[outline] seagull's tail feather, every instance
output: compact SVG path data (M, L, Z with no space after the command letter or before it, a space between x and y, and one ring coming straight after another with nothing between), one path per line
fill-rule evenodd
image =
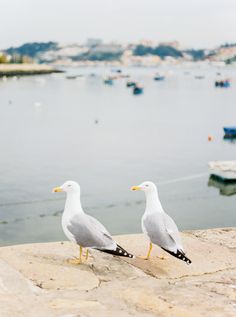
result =
M187 258L183 252L184 251L177 250L177 252L176 253L168 250L164 248L161 248L173 256L177 258L186 262L187 265L188 263L188 265L192 263L192 261L188 258Z
M134 258L135 256L129 253L119 245L117 243L115 250L103 249L97 249L100 251L114 255L119 256L131 258Z

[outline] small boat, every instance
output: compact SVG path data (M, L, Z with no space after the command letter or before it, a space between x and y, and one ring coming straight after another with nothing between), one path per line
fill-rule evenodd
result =
M132 87L136 86L136 82L132 81L127 81L126 86L128 87Z
M154 78L155 81L161 81L165 80L165 76L163 75L161 75L157 73Z
M215 87L226 88L230 87L230 80L228 79L224 80L216 80L215 83Z
M141 87L141 86L136 84L133 88L133 94L136 95L144 93L143 92L143 87Z
M128 74L122 74L121 73L120 78L129 78L131 76Z
M76 79L78 77L74 75L72 76L73 75L69 76L66 76L67 79Z
M104 79L104 84L109 85L113 85L113 79L109 77Z
M205 78L205 76L201 75L197 75L196 74L195 79L199 79L200 80Z
M236 126L233 126L229 127L223 127L224 133L225 131L225 136L228 137L236 137Z
M229 182L236 181L236 161L212 161L208 163L209 169L210 167L210 175L212 175L219 180L223 182Z

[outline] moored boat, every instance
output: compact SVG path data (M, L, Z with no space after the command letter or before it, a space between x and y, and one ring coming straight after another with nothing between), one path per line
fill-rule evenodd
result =
M143 92L143 87L138 84L136 84L133 88L133 94L136 95L144 93Z
M210 174L212 177L212 175L219 180L225 182L229 182L236 181L236 161L212 161L208 163L209 169L210 167Z
M68 79L76 79L78 77L75 75L70 75L65 77Z
M136 82L132 81L127 81L126 86L128 87L132 87L136 86Z
M199 79L200 80L205 78L205 76L201 75L195 75L195 79Z
M216 80L215 83L215 87L226 88L230 87L230 80L228 79L224 80Z
M113 85L113 79L110 77L104 79L104 84L109 85Z
M228 137L236 137L236 126L231 126L229 127L223 127L224 133L225 131L225 135L226 139Z
M157 75L154 77L155 82L156 81L161 81L165 80L165 76Z

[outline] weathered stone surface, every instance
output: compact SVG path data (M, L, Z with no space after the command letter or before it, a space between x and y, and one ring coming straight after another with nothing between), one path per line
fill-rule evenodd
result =
M67 262L68 259L78 255L79 250L78 246L68 242L64 244L57 242L59 243L41 244L32 244L9 247L4 247L0 249L0 254L2 254L2 259L5 259L13 267L18 270L28 279L34 282L39 287L45 289L62 289L91 290L99 285L99 280L93 272L92 269L88 269L88 267L83 265L79 266L72 265Z
M183 234L182 239L186 254L192 261L192 265L188 265L166 253L156 246L154 246L151 255L152 256L150 260L146 261L137 257L132 262L133 265L141 269L145 272L157 278L165 278L174 279L189 276L199 275L212 273L223 270L236 267L236 257L234 252L222 243L216 243L215 234L214 230L212 236L208 233L208 238L204 239L198 239L195 235L199 233L187 233ZM141 235L130 235L128 241L126 237L118 237L120 244L137 255L146 255L149 245L148 241ZM167 254L167 260L162 260L157 257L163 254ZM207 235L207 230L204 230L205 234ZM225 231L227 236L228 231ZM213 240L211 240L211 236ZM236 247L236 240L235 245Z
M18 271L14 270L11 266L7 265L4 261L0 260L0 317L11 316L24 316L28 317L33 316L39 317L44 315L47 316L53 316L53 311L50 311L47 306L44 306L41 297L41 290L39 290L29 281L22 276Z
M232 228L216 228L218 229L202 230L196 230L189 233L191 234L203 241L208 241L210 239L211 243L215 243L218 245L226 246L227 247L235 250L236 248L236 231Z
M157 258L161 251L158 247L153 248L152 257L149 261L139 259L127 260L98 252L93 251L87 263L78 266L67 263L67 259L78 255L78 247L68 242L24 245L0 248L0 317L32 316L63 317L92 317L97 316L128 317L132 316L143 317L149 316L168 317L231 317L236 316L236 228L231 228L223 229L201 230L184 233L183 237L186 253L194 263L190 266L168 255L168 259L164 260ZM144 255L147 251L148 244L143 235L129 235L127 236L118 236L117 241L130 251L137 255Z

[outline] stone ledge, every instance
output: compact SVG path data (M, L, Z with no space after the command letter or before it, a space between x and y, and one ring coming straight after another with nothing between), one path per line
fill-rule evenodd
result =
M13 246L0 248L0 307L1 317L36 316L58 317L95 316L141 316L198 317L202 316L213 317L230 317L236 316L236 228L222 228L205 230L189 231L183 234L183 240L186 252L194 263L190 266L170 256L165 260L161 260L156 256L161 252L158 247L153 247L152 258L148 261L135 258L134 260L114 257L97 251L92 252L87 264L76 266L65 262L68 258L78 255L79 248L69 242L44 243ZM148 244L143 235L136 235L116 236L117 241L130 251L137 255L146 253Z
M58 73L64 72L54 67L53 67L49 65L43 64L0 64L0 77L7 76L15 76L34 75L45 74Z

